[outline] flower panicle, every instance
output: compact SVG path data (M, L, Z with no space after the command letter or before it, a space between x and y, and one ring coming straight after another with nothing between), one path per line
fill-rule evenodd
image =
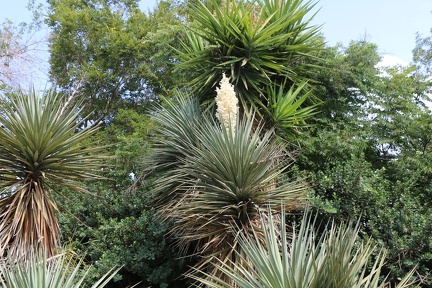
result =
M234 86L229 82L229 78L223 72L222 76L222 80L220 82L220 87L216 88L217 95L216 96L216 101L217 107L216 116L223 126L227 129L232 129L233 133L235 132L235 128L237 119L238 111L238 99L234 90Z

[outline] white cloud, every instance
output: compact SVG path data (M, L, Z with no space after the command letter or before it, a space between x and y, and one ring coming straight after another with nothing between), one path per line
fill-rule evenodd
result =
M408 66L409 64L408 62L394 55L389 54L385 54L382 56L382 60L378 63L377 67L379 68L381 67L398 66L396 65L404 66Z

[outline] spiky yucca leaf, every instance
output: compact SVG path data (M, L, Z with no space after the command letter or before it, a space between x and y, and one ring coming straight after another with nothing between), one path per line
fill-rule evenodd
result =
M152 156L145 160L147 167L144 173L153 173L163 171L163 175L157 179L155 184L156 190L155 192L159 197L160 204L170 201L175 195L177 190L176 186L181 186L185 181L186 175L179 169L183 164L185 158L189 156L191 148L199 144L196 131L200 131L201 121L201 110L198 102L187 95L178 92L172 102L167 100L166 105L157 107L151 118L160 125L157 135L155 146L152 152Z
M286 82L281 85L275 84L267 86L267 93L266 93L268 100L267 107L263 109L266 111L265 115L268 115L269 121L275 128L280 133L293 130L294 129L307 126L305 120L316 114L319 103L305 107L301 106L310 96L312 92L311 90L305 92L305 88L308 82L301 82L298 86L294 85L287 91L285 91Z
M30 247L43 247L49 255L53 255L58 244L59 235L57 220L55 216L56 206L51 194L51 188L55 185L63 185L76 187L76 182L96 177L93 174L102 156L93 153L100 151L101 147L95 148L83 147L82 143L96 131L97 127L91 127L77 131L81 123L78 115L79 107L70 105L52 90L39 97L34 90L28 95L20 93L7 101L0 102L0 161L0 184L2 195L0 202L0 255L6 250L18 257L26 254Z
M0 264L0 281L1 287L8 288L78 288L82 286L90 268L85 271L81 271L82 260L76 261L67 257L63 254L57 255L48 259L37 252L36 254L31 254L28 260L15 262L12 258L8 262ZM120 268L115 269L113 268L91 286L91 288L100 288L106 286L111 279L116 275Z
M290 239L286 232L286 222L284 213L282 212L281 226L277 225L272 218L264 217L261 221L262 225L268 225L264 232L264 243L255 230L252 236L241 234L239 238L239 244L244 252L244 255L236 255L243 260L242 265L218 261L217 268L231 280L227 281L223 278L204 272L200 278L197 273L188 275L207 287L219 288L224 287L261 288L319 288L323 287L360 288L389 287L385 280L380 282L380 272L384 264L385 252L381 250L370 269L367 266L373 251L376 247L369 242L362 242L358 237L359 227L351 224L342 224L339 228L333 223L327 233L318 239L313 229L313 221L310 215L305 214L298 231L294 230ZM403 278L396 288L412 287L413 283L409 280L415 271L413 270Z

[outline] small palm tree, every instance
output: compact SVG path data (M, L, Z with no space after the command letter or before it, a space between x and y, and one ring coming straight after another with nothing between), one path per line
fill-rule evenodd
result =
M252 235L240 234L238 242L245 254L236 255L242 260L242 265L218 260L216 266L221 273L213 274L202 272L201 276L197 273L188 275L207 287L218 288L236 287L249 288L319 288L323 287L334 288L364 288L391 287L384 280L380 280L380 274L385 260L385 251L381 250L371 267L367 267L376 248L369 242L362 242L358 237L359 227L351 224L344 224L338 228L334 223L325 234L318 238L313 230L314 225L310 215L305 214L298 231L294 229L291 236L287 234L285 214L282 213L281 226L277 225L272 218L268 218L268 212L261 220L262 225L268 225L264 232L264 242L260 235L261 231L253 231ZM402 279L396 288L413 287L410 280L415 270L413 270ZM224 277L217 277L223 273Z
M55 190L56 185L78 188L77 182L96 177L93 173L98 166L101 156L94 153L101 150L101 147L92 148L83 146L83 142L88 140L96 131L97 127L91 127L84 129L78 129L85 119L79 119L79 103L75 105L70 105L69 101L63 101L63 97L52 90L39 97L33 90L27 95L19 93L13 98L0 102L0 184L1 191L0 208L0 256L7 251L16 257L25 256L32 248L36 249L41 248L50 256L56 254L56 249L59 244L59 228L55 213L57 208L52 195Z

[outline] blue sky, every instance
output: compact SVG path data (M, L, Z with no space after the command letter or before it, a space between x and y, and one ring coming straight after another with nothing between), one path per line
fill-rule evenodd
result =
M322 31L329 44L333 45L340 42L347 46L350 40L366 39L378 45L379 51L382 55L390 55L398 57L407 62L412 61L412 50L415 46L415 36L418 31L425 36L430 34L430 30L432 27L432 0L364 0L360 1L348 0L322 0L318 2L317 7L321 7L315 19L315 23L323 24Z
M315 7L320 8L313 22L317 25L323 25L322 31L330 46L332 46L339 42L346 46L351 40L366 39L378 45L379 51L382 56L397 58L406 63L411 62L412 50L415 45L415 33L419 32L424 35L429 35L432 27L432 0L361 0L320 0ZM26 21L30 18L30 14L26 9L27 0L15 0L13 1L4 1L0 10L0 21L8 18L15 22ZM154 8L157 0L141 0L141 7L146 10ZM43 0L36 0L43 4Z

